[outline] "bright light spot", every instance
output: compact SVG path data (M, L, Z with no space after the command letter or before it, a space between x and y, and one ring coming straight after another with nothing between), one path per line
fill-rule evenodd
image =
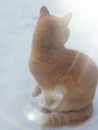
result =
M96 20L98 20L97 14L98 10L98 5L97 7L98 3L98 0L77 0L73 1L71 6L74 12L76 13L78 19L79 17L80 19L88 22L88 24L91 23L92 23L92 24L96 22Z
M78 34L78 32L84 35L80 35L80 41L82 36L83 38L83 40L81 46L74 44L74 45L78 46L79 50L81 48L83 48L84 43L86 48L87 46L87 50L86 50L88 54L91 53L91 55L94 55L96 49L96 53L98 49L98 0L60 0L62 1L57 1L57 5L56 5L58 9L58 10L62 12L63 15L65 10L65 15L67 11L72 11L73 17L72 16L71 26L72 28L70 29L74 30L73 35ZM77 40L76 38L75 42L79 41L77 36Z
M36 115L33 113L29 113L27 116L28 119L31 120L35 120L36 119Z
M43 119L44 118L44 114L40 112L40 110L36 107L36 103L32 103L34 104L29 104L25 107L24 112L24 114L28 120L35 122L37 122L37 123Z
M40 112L40 111L33 108L34 109L30 110L28 109L25 113L25 114L29 120L36 121L38 121L42 119L43 117L43 113Z
M77 18L78 19L83 21L87 21L89 25L89 23L94 23L96 22L98 28L98 14L97 16L98 10L98 0L60 0L63 2L57 2L57 7L61 9L63 8L63 11L67 9L68 11L72 11L73 13Z
M57 85L54 90L54 94L59 97L63 97L65 94L66 96L67 90L64 85Z

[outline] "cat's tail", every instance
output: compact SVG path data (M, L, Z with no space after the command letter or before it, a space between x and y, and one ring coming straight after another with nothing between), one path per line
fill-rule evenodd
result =
M45 130L45 128L50 127L54 127L66 125L79 125L77 124L81 123L86 120L92 115L93 111L93 105L91 105L86 108L79 111L69 112L63 113L57 112L50 114L50 116L46 119L43 121L42 126L42 130Z

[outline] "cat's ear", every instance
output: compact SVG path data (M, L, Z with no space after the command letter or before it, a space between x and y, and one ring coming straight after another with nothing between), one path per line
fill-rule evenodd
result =
M72 12L70 12L66 14L63 18L64 21L65 23L67 27L72 17Z
M41 17L47 15L49 15L49 13L48 9L44 6L42 6L40 10L40 15Z

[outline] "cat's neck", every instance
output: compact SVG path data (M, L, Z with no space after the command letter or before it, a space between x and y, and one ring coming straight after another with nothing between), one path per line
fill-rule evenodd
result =
M56 52L63 51L65 50L65 48L62 43L58 43L56 40L56 42L51 40L46 40L48 39L44 37L43 41L41 38L34 38L33 40L32 47L33 51L45 52L58 51Z
M64 47L58 47L51 44L46 45L42 44L38 43L40 44L37 43L35 46L34 44L32 49L33 49L32 53L33 51L34 55L39 55L43 57L45 56L43 55L47 56L51 55L50 56L56 55L60 53L62 53L66 50L65 49Z

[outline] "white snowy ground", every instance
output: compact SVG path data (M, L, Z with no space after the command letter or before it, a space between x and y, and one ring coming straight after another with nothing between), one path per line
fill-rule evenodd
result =
M38 16L39 10L42 5L46 5L49 9L54 15L63 16L66 12L71 10L73 13L73 17L71 21L70 26L71 34L68 42L65 46L74 49L80 50L89 55L94 59L98 66L98 18L97 0L83 0L59 0L61 1L53 0L0 0L0 130L40 130L39 125L28 119L24 113L32 101L32 91L35 85L35 82L29 71L28 66L28 61L30 53L31 45L32 34L36 23L35 17ZM98 124L98 88L94 100L94 112L93 116L90 120L79 126L75 127L68 127L56 128L56 130L93 130L91 129L97 130ZM85 3L82 2L85 1Z

